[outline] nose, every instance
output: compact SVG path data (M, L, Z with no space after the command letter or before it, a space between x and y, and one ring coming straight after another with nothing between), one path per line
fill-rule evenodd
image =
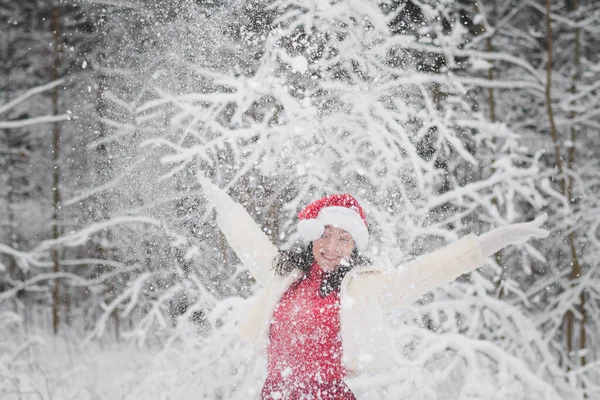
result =
M340 251L339 245L332 239L328 238L323 244L323 247L326 252L330 255L335 255L335 256L339 255Z

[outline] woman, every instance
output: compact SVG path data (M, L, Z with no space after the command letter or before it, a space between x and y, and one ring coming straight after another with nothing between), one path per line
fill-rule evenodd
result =
M370 265L360 253L368 247L369 237L364 210L355 199L347 194L328 196L312 203L299 213L298 231L308 246L301 252L279 252L242 207L204 177L198 177L207 198L217 212L217 223L241 261L264 287L240 326L240 333L251 341L256 349L268 352L267 378L260 399L356 399L343 380L348 374L390 366L391 362L384 316L386 311L406 306L432 289L482 265L484 259L507 245L522 243L531 237L547 237L548 231L538 228L545 221L545 215L529 223L515 224L495 229L481 236L469 235L434 252L422 256L394 270L384 270Z

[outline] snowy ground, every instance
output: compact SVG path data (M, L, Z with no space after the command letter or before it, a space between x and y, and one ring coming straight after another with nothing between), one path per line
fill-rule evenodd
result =
M2 348L0 368L4 369L0 378L0 396L3 400L56 399L121 399L134 390L137 383L147 368L152 355L148 350L137 348L129 344L104 341L100 342L85 343L68 332L55 336L41 332L34 332L29 340L19 337L2 338L0 342Z
M64 329L56 338L45 323L34 329L23 326L16 314L0 311L0 399L5 400L45 400L64 399L91 400L116 399L129 400L256 399L265 378L266 364L264 358L259 356L235 335L234 322L239 311L232 307L230 317L221 328L206 336L198 336L189 331L180 330L178 339L158 351L138 347L123 341L118 342L107 336L91 341L78 338L74 331ZM465 399L476 400L503 399L544 400L561 398L551 387L531 375L524 364L489 343L453 334L439 334L422 331L422 356L404 360L399 351L395 351L397 366L388 370L348 379L348 384L359 399L409 399L432 400ZM396 343L400 345L413 334L420 332L419 328L406 326L397 332ZM490 360L490 351L497 353L500 363Z

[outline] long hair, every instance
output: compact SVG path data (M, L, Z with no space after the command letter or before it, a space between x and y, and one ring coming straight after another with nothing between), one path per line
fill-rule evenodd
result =
M288 275L295 267L304 272L305 277L309 274L314 263L313 248L312 242L307 246L297 248L293 250L286 250L280 251L274 260L273 265L276 274L283 275ZM369 260L357 251L356 246L352 252L347 265L341 265L333 271L324 272L320 287L320 293L321 297L325 297L332 293L340 290L342 280L345 276L353 267L368 264Z

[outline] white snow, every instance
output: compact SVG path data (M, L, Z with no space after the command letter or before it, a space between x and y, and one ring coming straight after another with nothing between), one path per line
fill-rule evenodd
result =
M35 149L0 147L0 153L25 159L18 172L50 161L51 126L37 124L62 123L66 153L61 153L62 193L61 238L51 241L51 165L43 174L42 185L11 206L24 216L21 226L1 215L2 234L15 225L25 239L18 246L1 236L0 328L0 396L1 400L66 399L91 400L244 399L257 398L266 373L266 360L235 334L253 294L272 277L271 269L250 281L243 266L270 265L277 249L264 232L274 235L286 249L297 242L296 215L302 207L322 194L341 191L355 194L366 208L373 241L373 261L392 271L407 258L431 251L464 235L523 220L543 208L553 210L550 224L557 232L553 241L510 248L467 278L434 288L415 305L389 314L395 364L375 374L347 379L359 399L403 399L542 400L583 399L583 387L598 394L597 335L589 328L587 349L566 352L564 316L573 309L577 325L582 317L579 296L586 293L588 310L597 305L596 249L600 247L597 193L597 159L582 155L598 122L598 81L585 86L599 71L593 64L580 77L582 87L572 95L570 75L554 75L560 151L577 150L575 166L564 171L575 189L576 201L571 202L559 190L544 106L537 112L531 104L543 103L545 84L538 57L523 53L504 31L493 38L498 51L485 51L481 41L463 42L469 35L461 24L441 25L453 2L413 2L423 13L420 42L408 34L392 34L380 1L279 0L268 4L277 28L265 33L243 32L245 40L227 40L221 20L194 13L190 21L173 20L164 28L143 11L147 53L140 69L124 65L103 66L82 61L80 74L28 89L26 84L0 105L0 131L23 133ZM235 230L264 238L263 245L234 255L215 224L215 216L206 201L210 196L240 218L222 231ZM76 323L52 337L49 306L55 281L68 291ZM570 279L566 231L580 235L582 278ZM402 59L411 53L443 56L449 66L437 75L413 68L416 59ZM103 94L110 112L93 115L96 102L92 71L106 71L108 86ZM50 90L59 89L63 114L50 115ZM70 87L90 102L75 108L64 95ZM260 7L260 2L233 1L213 12L230 13L229 7ZM489 93L493 91L499 110L493 123L487 113ZM109 149L106 170L95 170L102 148ZM354 308L360 300L343 293L342 306ZM58 250L62 272L53 273L53 249ZM545 37L539 25L526 28L525 35ZM8 167L0 170L0 187L8 187ZM594 32L593 17L579 24L585 32ZM570 126L580 129L575 142L566 139ZM552 23L576 26L557 13ZM401 67L389 67L391 55L399 54ZM0 214L5 212L8 191L2 191ZM490 81L486 71L494 66L501 72ZM587 313L591 327L598 325L596 313ZM31 220L43 227L29 236ZM483 8L473 21L486 24ZM568 72L567 52L558 64ZM104 1L108 13L120 2ZM374 357L361 353L360 362L369 363ZM443 99L436 98L433 88L442 88ZM81 157L81 165L70 164L71 157ZM126 5L146 12L142 3ZM44 211L31 206L34 196ZM503 51L498 40L511 44ZM576 358L589 357L585 366ZM65 321L66 306L59 311Z
M369 354L363 353L358 356L359 361L363 363L369 363L373 361L373 356Z
M302 74L307 72L308 70L308 62L304 56L302 55L297 55L299 56L294 56L291 61L291 67L293 72L296 72Z
M471 67L472 65L473 70L487 70L493 67L493 64L486 60L474 58L470 60Z

